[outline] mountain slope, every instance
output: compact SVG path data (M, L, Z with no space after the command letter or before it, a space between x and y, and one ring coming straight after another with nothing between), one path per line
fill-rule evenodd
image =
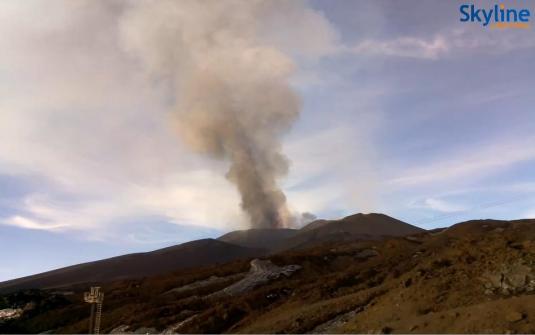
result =
M535 220L497 221L493 219L460 223L442 231L424 232L407 237L387 237L383 239L352 241L288 251L269 256L259 264L273 264L275 269L291 267L297 270L290 275L265 276L263 282L242 291L222 294L253 273L259 262L238 261L206 268L185 270L135 281L108 283L102 287L106 295L101 331L133 332L202 333L484 333L533 333L535 328ZM36 333L47 331L58 333L82 333L87 331L89 311L82 299L83 287L57 304L36 305L35 297L14 294L0 298L18 301L3 308L22 308L30 303L36 310L26 312L19 318L0 324L0 333Z
M300 229L257 229L241 230L230 232L218 238L218 240L246 247L253 247L265 249L276 252L297 248L304 248L328 242L345 241L353 240L357 239L368 240L380 239L386 236L403 236L423 232L424 230L383 214L364 214L360 213L337 220L316 220Z
M387 236L400 236L422 232L424 230L382 214L357 214L338 220L317 220L299 230L293 229L255 229L234 231L221 236L217 240L211 239L198 240L146 253L136 253L72 266L0 283L0 293L19 289L59 287L82 283L101 282L150 276L190 267L197 267L264 255L291 249L305 248L319 245L323 243L349 241L357 239L366 240L375 240Z
M145 277L191 267L196 267L227 262L237 259L255 257L264 254L264 250L243 247L212 239L202 239L150 252L130 254L92 262L80 264L0 283L0 292L4 292L30 288L45 288L58 287L88 282L106 282L120 279Z
M420 233L425 231L425 230L383 214L375 214L377 213L365 214L360 213L337 220L317 220L300 229L298 233L284 241L281 245L278 250L283 250L295 248L303 248L321 244L326 242L347 241L358 239L365 240L374 240L389 236L402 236Z
M358 213L339 220L319 220L312 222L301 229L302 232L311 231L313 230L325 233L342 232L349 232L353 234L360 234L378 236L402 236L425 231L420 228L383 214L374 213L366 214Z
M271 250L279 247L283 241L296 235L299 231L295 229L250 229L246 230L239 230L230 232L218 238L221 241L241 246L253 248L259 248Z

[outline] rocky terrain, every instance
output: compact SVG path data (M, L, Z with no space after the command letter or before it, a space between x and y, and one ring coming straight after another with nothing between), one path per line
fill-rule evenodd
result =
M382 238L358 238L362 233L355 233L355 239L329 240L300 248L292 248L258 257L239 259L223 264L184 269L171 273L111 282L103 285L105 296L101 329L105 332L128 333L379 333L535 333L535 220L502 221L479 220L461 223L446 229L426 232L420 230L406 234L382 234ZM22 309L19 316L0 320L0 332L39 332L80 333L87 332L89 307L83 303L81 296L87 285L74 285L67 291L48 290L22 291L3 295L1 309Z

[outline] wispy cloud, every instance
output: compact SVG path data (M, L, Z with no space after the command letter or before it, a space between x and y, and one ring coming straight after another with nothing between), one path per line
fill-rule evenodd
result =
M535 46L532 38L528 41L525 34L528 34L533 37L533 34L523 32L522 36L514 32L500 32L500 34L490 34L486 31L476 31L466 28L456 28L448 27L448 28L429 37L419 37L407 35L389 39L366 39L353 46L346 46L338 50L353 53L359 55L371 55L395 57L403 57L419 59L435 60L446 57L460 57L469 54L501 54L517 50L521 50Z
M449 213L460 212L466 210L466 207L461 205L446 201L442 199L430 198L428 198L424 200L424 206L430 209L435 210L440 212Z
M438 36L433 39L428 41L423 39L412 37L402 37L390 40L365 40L361 42L354 47L349 49L352 53L361 54L391 56L415 58L428 59L437 59L443 54L449 51L449 46L446 40L442 36Z
M53 223L49 224L30 219L22 216L16 215L2 221L4 224L26 229L45 230L52 230L50 231L58 230L62 228L68 227L68 225L66 224Z
M432 162L426 163L419 163L418 166L407 170L400 176L387 181L387 185L402 187L414 185L420 185L428 183L446 183L464 178L464 180L469 179L478 179L501 170L506 169L518 163L528 161L535 159L535 138L523 138L525 139L513 141L509 140L499 141L490 145L473 147L468 152L466 149L461 152L451 154Z
M307 211L315 213L326 212L351 213L355 211L370 211L376 208L377 202L379 179L374 169L376 162L375 153L371 149L370 136L369 132L376 126L376 121L364 112L361 116L363 122L362 125L350 127L346 125L339 125L302 135L299 139L287 143L285 149L292 161L292 167L288 178L285 184L289 200L296 210L302 212ZM351 150L347 150L348 143L351 143Z

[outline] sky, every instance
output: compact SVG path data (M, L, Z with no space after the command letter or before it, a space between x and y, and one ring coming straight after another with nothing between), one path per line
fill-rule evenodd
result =
M474 22L460 22L459 1L379 1L313 0L309 1L272 1L258 13L228 3L235 16L262 28L258 41L291 60L290 86L300 98L301 114L282 140L282 150L289 160L289 175L279 180L292 213L312 213L319 218L333 219L360 212L381 212L429 230L472 219L514 219L535 217L535 110L534 80L535 29L491 29ZM229 163L191 151L178 134L168 110L179 97L169 91L169 74L153 71L169 60L158 47L169 45L181 30L145 36L159 21L181 22L173 16L187 2L7 0L0 3L0 282L68 265L139 251L147 251L195 239L216 237L228 231L248 227L236 188L224 177ZM528 2L504 1L504 5L515 8L533 4ZM495 2L477 2L481 8L490 8ZM194 18L201 29L206 17Z

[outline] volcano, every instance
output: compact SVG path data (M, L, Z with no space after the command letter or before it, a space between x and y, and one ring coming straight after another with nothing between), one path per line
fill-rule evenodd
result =
M287 250L305 248L328 242L380 239L390 236L400 236L422 232L423 229L413 226L383 214L357 214L338 220L317 220L300 229L255 229L232 231L216 239L206 239L194 241L150 252L130 254L92 262L80 264L0 283L0 293L22 289L58 288L78 284L140 278L161 274L183 269L212 265L240 259L248 259Z
M338 220L318 220L298 230L258 230L231 232L216 240L200 240L143 254L136 254L80 265L3 283L4 290L37 287L47 288L0 294L0 333L82 333L86 332L89 314L82 298L89 285L98 284L106 294L101 331L108 333L533 333L535 309L535 220L500 221L496 220L477 220L460 223L447 228L426 231L382 214L357 214ZM91 277L93 271L98 272L98 277Z

